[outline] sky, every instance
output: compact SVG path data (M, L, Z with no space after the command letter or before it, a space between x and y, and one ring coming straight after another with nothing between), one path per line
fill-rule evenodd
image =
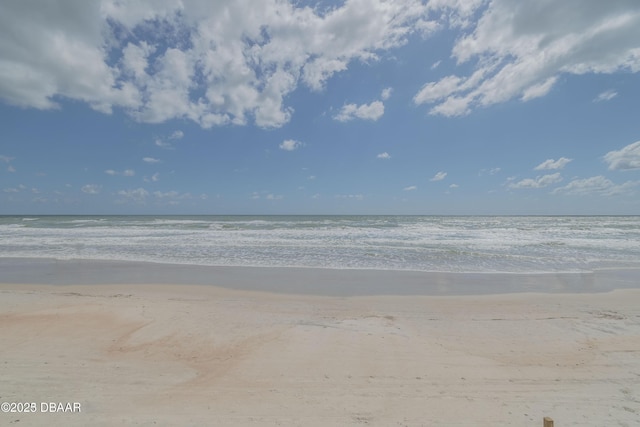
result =
M488 214L640 214L640 3L636 0L426 0L150 0L54 1L24 0L0 2L0 214Z

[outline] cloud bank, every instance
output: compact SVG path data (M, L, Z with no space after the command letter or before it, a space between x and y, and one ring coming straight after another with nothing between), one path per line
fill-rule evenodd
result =
M109 114L117 107L139 122L158 123L173 119L190 119L205 128L230 124L276 128L288 123L295 111L286 102L287 96L302 85L313 91L322 91L334 74L346 71L355 61L374 65L384 53L404 45L413 35L427 36L450 28L460 34L450 52L462 71L426 82L413 98L416 105L430 104L430 115L463 116L476 108L516 99L528 101L548 94L563 74L640 72L640 2L631 0L585 1L521 0L429 0L346 0L334 6L289 0L164 0L159 2L110 0L80 2L23 0L0 2L0 98L11 105L42 109L60 108L62 98L84 102L94 109ZM381 101L370 104L345 106L339 117L375 120L383 114ZM600 101L612 99L617 93L611 90L595 97ZM389 87L381 95L383 101L392 95ZM442 70L437 61L431 72Z
M12 105L42 109L60 108L61 98L81 101L106 114L119 107L140 122L158 123L177 118L193 120L205 128L228 124L244 125L251 122L260 127L280 127L291 119L293 109L285 104L285 98L300 85L319 92L334 74L346 70L352 61L377 61L380 53L405 44L410 34L430 32L434 25L428 24L429 7L418 0L350 0L331 8L301 6L297 2L277 0L218 0L168 0L160 2L134 2L110 0L79 2L25 0L18 2L1 2L0 11L0 98ZM370 118L377 114L362 112Z
M458 63L471 71L466 75L451 74L434 81L427 82L414 97L415 105L432 104L429 114L447 116L466 115L476 108L516 99L527 101L547 95L562 74L610 73L621 71L640 72L640 2L626 0L596 1L567 0L560 2L549 0L528 0L524 1L494 0L488 4L471 32L457 39L451 55ZM601 100L611 99L615 94L611 93L603 96ZM473 5L479 10L483 6L475 1Z

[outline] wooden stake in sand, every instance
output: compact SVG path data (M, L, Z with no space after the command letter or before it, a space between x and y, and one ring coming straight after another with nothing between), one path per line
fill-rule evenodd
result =
M554 421L549 417L544 417L543 422L543 427L554 427Z

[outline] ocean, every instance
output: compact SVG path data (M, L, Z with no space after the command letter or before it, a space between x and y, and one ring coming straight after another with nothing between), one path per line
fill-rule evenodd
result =
M589 272L598 269L640 268L640 216L0 216L0 257L131 261L212 266L305 267L340 269L364 269L442 272L501 272L510 273Z

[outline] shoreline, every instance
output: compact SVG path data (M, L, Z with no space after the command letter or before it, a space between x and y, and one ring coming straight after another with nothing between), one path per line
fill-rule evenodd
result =
M431 274L404 272L259 268L199 268L159 264L0 258L0 375L3 379L0 402L31 402L37 413L0 413L0 424L28 426L197 425L257 426L269 425L340 426L348 425L539 426L547 415L559 425L633 425L640 413L640 294L637 271L609 271L578 275ZM81 410L62 413L45 412L51 403Z
M125 285L161 284L214 286L237 290L325 296L423 295L428 296L509 294L516 293L601 293L621 289L640 289L640 269L603 269L590 272L550 272L528 273L492 272L467 273L463 272L435 272L396 270L343 269L292 267L255 267L209 266L144 262L94 260L60 260L49 258L0 258L0 283L23 284L72 285Z

